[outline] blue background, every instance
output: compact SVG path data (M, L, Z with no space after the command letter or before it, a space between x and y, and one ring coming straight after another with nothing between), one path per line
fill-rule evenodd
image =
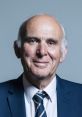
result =
M82 0L0 0L0 82L15 78L17 78L22 72L22 67L19 59L17 59L14 53L13 44L14 40L18 39L17 38L18 30L21 23L27 18L33 15L40 13L47 13L56 17L59 21L64 27L66 31L66 37L68 41L69 44L68 49L68 54L66 59L59 67L57 71L58 74L65 79L67 79L71 81L82 83L82 41Z

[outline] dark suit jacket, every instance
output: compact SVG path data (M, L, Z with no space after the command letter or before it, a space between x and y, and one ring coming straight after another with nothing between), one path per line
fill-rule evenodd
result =
M82 85L75 83L67 81L62 79L57 76L57 105L58 117L82 117ZM5 82L0 84L0 117L26 117L25 112L24 94L24 93L22 81L22 75L20 78L13 80Z

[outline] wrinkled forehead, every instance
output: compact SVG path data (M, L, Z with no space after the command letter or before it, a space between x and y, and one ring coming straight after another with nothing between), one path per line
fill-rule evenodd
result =
M36 31L38 33L47 34L50 33L48 34L53 34L54 36L54 34L59 37L61 38L63 35L62 29L59 23L55 18L48 16L36 16L32 18L27 21L26 27L26 31L29 35L29 32L32 36Z

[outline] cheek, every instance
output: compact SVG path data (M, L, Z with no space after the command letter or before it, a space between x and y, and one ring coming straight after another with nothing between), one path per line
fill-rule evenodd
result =
M23 48L23 52L25 56L30 57L34 57L35 53L35 49L31 47L27 44L24 44Z
M61 56L61 52L59 48L52 48L54 49L49 49L49 54L52 59L58 59L59 60Z
M28 66L29 69L31 66L32 60L35 55L35 51L34 48L30 47L28 44L24 44L23 49L23 53L22 57L23 55L23 60L24 64L22 65Z

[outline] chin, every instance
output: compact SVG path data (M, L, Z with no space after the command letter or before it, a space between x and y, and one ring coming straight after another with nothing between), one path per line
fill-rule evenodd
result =
M31 70L30 68L30 73L31 73L36 77L38 77L43 78L41 77L45 78L51 76L50 73L51 75L50 71L51 72L50 68L48 69L38 69L40 68L36 69L37 68L34 69L33 67Z
M34 76L40 79L43 79L49 77L49 74L47 73L43 73L39 72L41 73L32 73L33 75Z

